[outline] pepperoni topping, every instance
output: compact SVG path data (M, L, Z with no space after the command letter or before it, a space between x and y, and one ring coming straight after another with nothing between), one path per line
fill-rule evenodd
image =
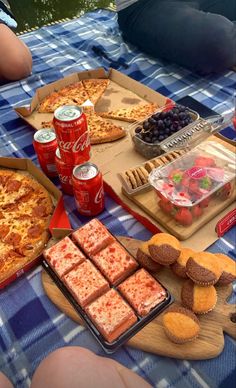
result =
M4 177L4 175L0 175L0 185L5 186L5 185L7 181L10 177L9 175L5 175Z
M31 199L31 198L33 194L33 190L29 188L29 190L27 187L26 193L22 195L19 199L20 202L26 202Z
M34 225L29 228L27 233L29 237L36 238L40 236L42 232L42 229L40 225L36 224L37 225Z
M23 255L18 251L20 250L15 249L17 250L13 250L13 249L9 251L9 256L12 258L22 258Z
M6 192L10 193L11 192L18 191L22 184L23 183L19 181L14 179L11 179L7 181L6 188Z
M45 217L47 214L47 210L45 206L43 205L39 205L35 207L34 206L32 213L33 216L40 217Z
M19 233L12 232L8 234L4 240L7 244L10 244L14 246L17 246L21 240L21 237Z
M7 234L9 233L10 229L8 225L0 225L0 239L4 239Z
M13 211L18 210L18 204L16 203L8 203L10 204L6 204L2 206L2 209L6 211Z

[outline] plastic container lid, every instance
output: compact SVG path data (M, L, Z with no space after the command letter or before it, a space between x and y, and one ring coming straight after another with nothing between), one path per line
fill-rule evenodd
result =
M164 197L170 201L175 205L179 206L190 207L199 203L208 197L235 178L236 163L235 162L235 154L220 144L212 141L207 141L202 143L183 156L166 166L155 169L150 173L149 178L150 183L156 190L160 196Z

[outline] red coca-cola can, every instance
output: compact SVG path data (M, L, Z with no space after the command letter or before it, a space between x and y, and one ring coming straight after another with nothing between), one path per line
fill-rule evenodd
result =
M52 177L57 176L57 172L55 162L55 154L57 147L57 143L56 136L55 132L49 129L41 129L34 133L34 138L33 145L39 161L39 163L42 169L47 176Z
M59 148L56 149L55 159L56 167L61 184L62 189L64 193L71 195L73 195L72 177L72 173L74 166L67 164L62 161Z
M102 174L101 173L96 165L90 162L88 162L83 164L75 166L73 170L72 177L72 184L73 186L75 199L78 211L83 215L88 216L94 216L100 213L104 210L104 194Z
M54 114L53 123L55 130L62 160L70 165L75 165L83 163L90 159L90 138L85 115L82 111L82 109L76 106L65 105L60 107L55 110Z

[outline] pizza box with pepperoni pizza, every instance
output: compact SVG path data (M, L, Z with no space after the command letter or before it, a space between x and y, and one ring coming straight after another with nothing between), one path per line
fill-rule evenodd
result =
M17 221L16 226L12 227L11 220L9 220L14 213L14 209L9 207L14 206L14 196L12 200L8 199L8 203L4 208L3 204L0 213L0 245L2 243L0 255L0 289L8 285L40 262L41 258L40 245L37 254L33 257L25 258L13 238L16 237L18 230L25 223L30 222L31 209L26 200L25 205L20 202L20 206L24 213L16 217ZM0 173L6 171L9 173L14 172L14 178L17 176L23 176L32 179L33 185L35 181L42 186L42 192L49 194L49 199L52 205L51 212L48 216L47 229L48 235L54 237L58 238L71 230L70 222L64 208L62 193L30 159L22 158L0 157ZM15 253L13 262L8 261L4 255L4 241L10 242L12 246ZM8 181L8 186L11 190L6 191L5 195L11 199L12 189L17 179L10 178L12 182ZM40 217L40 212L43 209L39 199L39 205L33 204L35 207L35 213ZM31 224L30 231L33 239L36 229L31 220ZM0 198L1 205L3 202L4 190L2 190ZM48 238L41 250L42 251L50 242ZM7 268L5 276L4 271L5 263ZM6 235L6 228L11 231ZM5 216L9 210L8 217ZM19 188L18 192L22 195ZM32 240L32 245L34 244L34 240ZM14 263L16 264L14 268Z

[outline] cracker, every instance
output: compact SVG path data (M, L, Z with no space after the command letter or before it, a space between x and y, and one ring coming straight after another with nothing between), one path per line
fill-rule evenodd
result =
M136 180L133 174L129 169L126 173L128 177L129 178L133 189L136 189L138 187L137 184Z

